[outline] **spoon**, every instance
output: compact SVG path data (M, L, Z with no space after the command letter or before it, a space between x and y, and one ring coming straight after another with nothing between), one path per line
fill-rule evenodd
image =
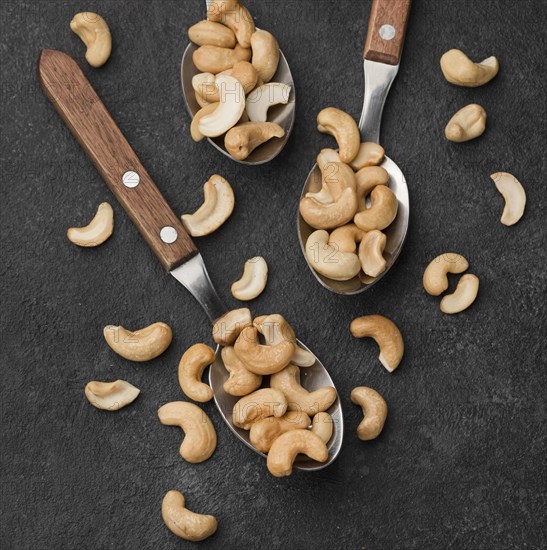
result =
M171 209L91 85L75 61L65 53L53 50L43 50L38 63L39 80L46 95L74 135L165 269L190 292L203 308L212 323L228 310L218 296L210 279L201 256L179 219ZM215 360L209 370L209 378L218 410L230 429L240 440L259 454L264 455L252 447L249 438L249 433L234 426L232 419L232 408L238 399L225 393L223 384L228 376L217 345ZM335 460L340 452L343 435L343 418L340 398L327 410L333 418L333 434L328 444L329 458L325 463L319 463L304 456L296 457L295 466L303 470L318 470L327 466ZM326 385L335 386L321 361L316 358L315 365L302 369L301 384L310 391ZM309 351L303 343L297 342L300 346Z
M382 113L387 95L398 71L410 9L411 0L373 0L369 25L364 54L365 91L363 108L359 126L363 141L379 142ZM407 183L402 172L392 159L385 156L381 165L388 173L390 178L389 186L398 199L398 210L396 218L390 226L383 231L388 239L383 255L386 260L386 270L375 278L362 275L347 281L336 281L325 277L317 272L310 264L305 254L306 240L315 230L298 213L297 226L298 236L303 254L314 276L324 287L333 292L345 295L354 295L369 289L385 275L394 264L402 249L408 228L409 212L409 200ZM318 192L322 187L321 173L316 163L308 175L301 194L301 199L308 193ZM370 207L370 198L366 204Z
M271 81L289 85L291 90L287 104L279 104L272 107L268 110L268 122L278 123L285 131L283 138L273 138L258 147L244 160L238 160L233 158L226 149L224 145L224 135L214 138L206 138L219 151L236 162L249 165L259 165L268 162L276 157L282 150L288 140L294 124L295 116L295 88L293 78L287 60L280 49L278 68ZM192 119L201 108L197 102L192 84L192 78L200 72L194 64L192 56L198 46L190 42L184 52L181 67L181 77L183 93L187 109ZM208 10L212 0L206 0Z

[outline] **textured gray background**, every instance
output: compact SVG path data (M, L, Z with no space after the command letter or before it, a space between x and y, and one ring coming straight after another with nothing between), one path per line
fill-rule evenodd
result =
M546 418L545 207L546 139L545 1L415 1L399 76L388 100L383 127L383 145L404 171L410 188L412 215L408 241L395 269L367 294L343 299L318 286L301 256L294 223L300 189L317 152L334 140L315 131L315 116L321 108L333 104L359 117L363 91L361 56L371 1L248 1L258 24L275 33L291 65L298 92L297 123L286 150L270 165L254 168L239 166L203 143L192 143L179 80L179 63L187 42L186 29L204 15L202 1L117 1L4 2L1 8L2 108L2 232L1 521L0 547L10 549L192 548L166 530L160 515L161 496L172 487L186 493L189 507L218 516L219 530L202 548L418 548L546 548ZM217 234L197 241L220 293L235 307L228 290L249 256L263 254L271 267L267 291L251 305L255 313L282 312L328 366L342 398L348 430L338 462L319 473L276 479L269 475L261 458L233 439L211 403L204 405L218 431L218 447L212 459L194 467L178 456L181 432L158 424L156 410L163 403L184 398L177 384L176 366L186 346L209 339L208 322L198 306L159 265L40 90L34 71L38 53L44 47L62 49L76 58L176 212L190 212L201 203L203 181L218 171L234 186L237 203L234 215ZM471 309L455 317L444 316L420 284L427 261L450 249L464 254L481 280L480 295ZM102 327L111 323L137 328L160 319L171 324L176 338L167 353L151 364L132 364L113 354L102 339ZM407 352L399 369L391 376L379 365L375 344L351 338L347 326L356 315L382 313L394 319L404 334ZM477 59L496 54L502 69L493 83L475 90L449 86L437 66L441 54L458 46ZM85 65L83 45L68 27L74 12L89 9L102 13L115 37L112 59L97 71ZM363 443L353 435L361 414L348 398L355 385L371 385L383 394L389 405L388 423L378 441ZM85 401L83 389L87 381L119 378L135 383L143 392L134 404L115 414L95 410ZM112 202L116 217L115 235L102 247L92 250L76 248L66 240L66 227L87 223L100 201ZM501 169L514 173L525 185L529 202L522 222L510 229L499 224L503 202L488 175ZM484 105L489 117L486 135L468 144L452 144L443 139L444 124L456 110L473 101Z

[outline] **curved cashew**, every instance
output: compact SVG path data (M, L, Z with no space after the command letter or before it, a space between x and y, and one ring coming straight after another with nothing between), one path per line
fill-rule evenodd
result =
M213 338L215 342L223 346L230 345L234 343L241 332L244 328L252 326L252 319L250 310L247 308L241 308L228 312L215 321L212 331Z
M86 397L91 405L99 409L113 411L118 410L133 402L139 394L140 390L128 382L121 380L117 380L109 383L106 382L92 381L87 384L84 391Z
M500 192L505 200L505 205L501 219L501 223L507 226L515 225L523 216L526 203L526 194L524 189L520 182L511 174L503 172L499 172L490 176L494 182L498 191Z
M295 351L295 344L287 340L283 340L274 346L262 345L259 342L257 329L254 327L247 327L241 332L234 345L235 352L239 358L245 365L247 369L256 374L264 375L278 372L288 365Z
M304 454L313 460L320 462L325 462L328 458L328 450L325 444L318 435L308 430L299 429L292 430L281 435L273 442L267 457L267 467L271 474L277 477L287 476L292 473L292 467L294 460L299 453Z
M299 209L303 219L311 226L317 229L332 229L346 224L352 220L357 210L357 196L355 188L350 187L346 187L335 202L327 204L320 202L315 198L306 196L301 200ZM339 163L338 167L347 166Z
M358 256L354 253L347 253L339 251L334 246L329 244L329 234L323 230L318 230L311 234L307 239L305 253L308 261L315 271L331 279L341 281L350 280L358 274L361 268Z
M471 274L467 274L462 276L458 283L457 287L453 294L444 296L440 304L440 308L443 313L452 314L458 313L470 307L475 300L477 296L479 288L479 278L476 276Z
M289 410L301 411L311 416L328 409L336 399L336 391L334 387L330 386L326 386L318 389L310 393L300 385L300 368L290 363L286 368L279 372L271 375L270 380L270 387L282 391L287 398Z
M310 424L311 420L308 415L300 411L290 411L278 418L270 417L258 421L252 424L249 435L251 443L258 451L266 453L270 450L271 446L276 438L282 434L295 429L306 429Z
M371 191L371 207L357 213L354 217L354 222L358 227L364 231L371 231L375 229L381 230L386 228L393 222L396 217L398 209L398 201L396 195L392 192L390 188L384 185L378 185Z
M194 64L198 70L204 73L211 73L217 75L222 72L232 68L238 61L250 61L251 57L250 49L241 47L238 43L233 49L209 45L201 46L194 51L192 57Z
M496 57L492 56L479 63L475 63L470 60L465 53L456 49L451 49L442 56L440 61L441 69L447 81L453 84L466 87L477 87L487 83L495 77L499 70L499 63Z
M252 424L258 421L271 416L280 417L286 413L287 409L287 401L284 395L281 391L271 388L262 388L242 398L235 404L232 414L232 419L235 426L248 430L251 428Z
M258 30L251 35L252 63L256 69L259 77L264 83L268 83L273 77L277 70L280 55L279 46L274 36L266 30Z
M217 528L217 519L213 516L194 513L186 508L184 496L178 491L170 490L164 497L162 503L162 517L168 529L178 537L194 542L202 541L214 534Z
M258 389L262 383L262 376L251 372L246 368L244 364L237 356L234 350L233 346L227 346L222 349L221 354L225 368L230 374L229 378L225 381L223 386L226 393L235 396L244 396L249 394Z
M360 144L359 150L356 156L349 164L355 171L361 170L363 167L377 166L381 164L384 158L385 151L383 147L373 142L364 142Z
M260 295L266 287L268 275L268 267L266 262L263 257L259 256L250 259L245 262L244 271L242 277L231 285L231 293L237 300L244 301L249 301L254 299Z
M199 123L203 117L209 115L215 111L218 107L220 103L210 103L201 108L195 115L192 120L190 128L191 136L194 141L198 142L206 137L199 130ZM196 94L196 98L200 97L199 94Z
M98 246L105 242L112 234L114 226L114 213L112 208L109 203L104 202L100 204L96 213L93 219L87 226L78 228L73 227L67 230L67 236L70 241L78 246L87 247L93 247Z
M188 30L188 36L191 41L199 46L210 45L226 48L234 48L236 44L236 39L235 35L231 29L217 22L203 20L192 26Z
M337 228L330 234L328 244L336 248L339 252L350 253L355 253L357 249L357 243L363 239L365 232L360 229L353 223L349 223Z
M359 170L355 175L357 187L358 205L358 212L362 211L366 209L366 199L371 192L376 186L381 185L387 186L389 183L389 174L383 167L377 166L368 166Z
M339 146L339 153L341 161L348 164L356 158L360 148L360 134L359 129L354 119L348 114L336 108L331 107L321 110L317 117L318 131L330 134L334 136Z
M448 287L448 282L447 273L459 274L467 270L469 265L466 259L461 255L454 253L447 253L440 255L430 262L425 271L423 277L423 285L425 290L431 295L437 296L443 293Z
M220 100L220 95L215 84L216 76L211 73L203 72L195 75L192 79L192 86L196 94L196 99L199 99L207 104L221 101Z
M240 61L235 63L231 71L230 76L237 79L243 87L245 94L249 94L255 87L258 79L258 74L256 70L250 62L246 61Z
M181 457L191 463L200 463L210 458L216 448L217 438L213 424L205 412L196 405L191 402L171 402L164 405L158 410L158 416L161 423L168 426L178 426L183 430L185 435L179 450Z
M356 189L356 180L355 175L349 166L341 162L338 153L331 149L323 149L317 157L317 164L321 172L321 178L322 186L319 192L312 193L308 192L305 197L321 204L328 205L337 201L346 188Z
M112 41L109 28L105 20L98 14L91 12L83 12L75 15L70 24L72 31L79 36L87 47L86 56L87 62L93 67L98 68L105 64L110 57L112 46Z
M202 402L207 402L213 398L213 392L209 385L205 384L201 380L202 375L205 368L213 363L215 356L214 350L205 344L198 343L190 347L183 355L179 363L178 372L178 376L179 384L184 394L195 401Z
M246 110L250 120L256 122L267 122L267 117L268 109L273 106L279 104L288 104L291 87L283 83L274 83L270 82L254 89L247 97L246 102Z
M233 211L235 203L234 193L228 181L221 176L214 174L204 185L204 202L194 214L186 214L181 216L182 223L187 231L190 235L196 237L208 235L217 230L229 218Z
M252 43L252 36L255 31L254 21L248 10L241 4L232 0L213 0L208 7L207 18L211 21L220 22L225 25L233 31L239 44L248 49Z
M311 431L320 437L322 441L326 444L330 441L333 431L333 418L329 413L325 412L320 412L315 414L313 418Z
M259 146L273 138L282 138L285 134L284 129L276 123L266 122L244 122L230 129L225 137L224 143L227 150L232 157L237 160L244 160Z
M169 346L172 340L172 330L168 325L162 322L157 322L137 331L131 332L121 326L107 325L103 331L104 337L107 343L114 352L130 361L141 362L152 360L162 354Z
M365 274L375 278L386 270L386 261L383 255L387 240L386 235L378 230L372 230L374 231L367 232L360 244L359 251L359 257L362 268Z
M370 315L355 318L350 325L350 332L355 338L371 337L375 340L380 349L379 359L382 364L389 372L393 372L398 366L402 359L404 351L404 343L401 333L397 327L392 321L385 317L380 315Z
M200 95L201 94L196 93L195 96L196 101L201 109L202 109L210 105L211 104Z
M355 387L351 393L351 401L356 404L362 407L364 418L359 425L357 429L358 438L364 441L373 440L379 436L384 426L387 415L387 404L380 394L371 388L367 387Z
M470 104L458 111L450 120L445 129L445 135L448 140L455 142L465 142L476 138L482 135L486 128L486 122L487 116L485 111L479 104Z

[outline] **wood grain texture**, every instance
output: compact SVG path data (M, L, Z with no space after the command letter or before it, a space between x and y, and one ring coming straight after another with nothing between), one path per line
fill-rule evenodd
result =
M41 52L38 65L39 80L45 93L104 179L112 192L121 204L165 269L170 271L197 253L197 249L178 218L171 209L93 88L75 61L68 55L59 51L46 49ZM165 244L160 237L160 230L166 226L170 226L176 229L178 236L173 244ZM129 171L134 171L141 177L138 187L128 188L122 182L123 174Z
M410 12L411 0L373 0L369 25L364 52L364 58L372 61L395 65L399 63L403 48L408 20ZM384 40L380 34L380 30L383 25L390 25L394 27L396 32L395 36L390 40Z

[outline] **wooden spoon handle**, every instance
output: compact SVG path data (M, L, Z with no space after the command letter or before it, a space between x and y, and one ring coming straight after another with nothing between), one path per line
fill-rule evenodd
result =
M401 57L410 10L412 0L373 0L369 25L364 52L364 59L391 65L398 65Z
M104 179L110 189L121 204L165 269L170 271L197 253L197 249L178 218L171 209L127 141L97 94L75 61L63 52L45 49L41 53L38 65L39 80L45 93Z

